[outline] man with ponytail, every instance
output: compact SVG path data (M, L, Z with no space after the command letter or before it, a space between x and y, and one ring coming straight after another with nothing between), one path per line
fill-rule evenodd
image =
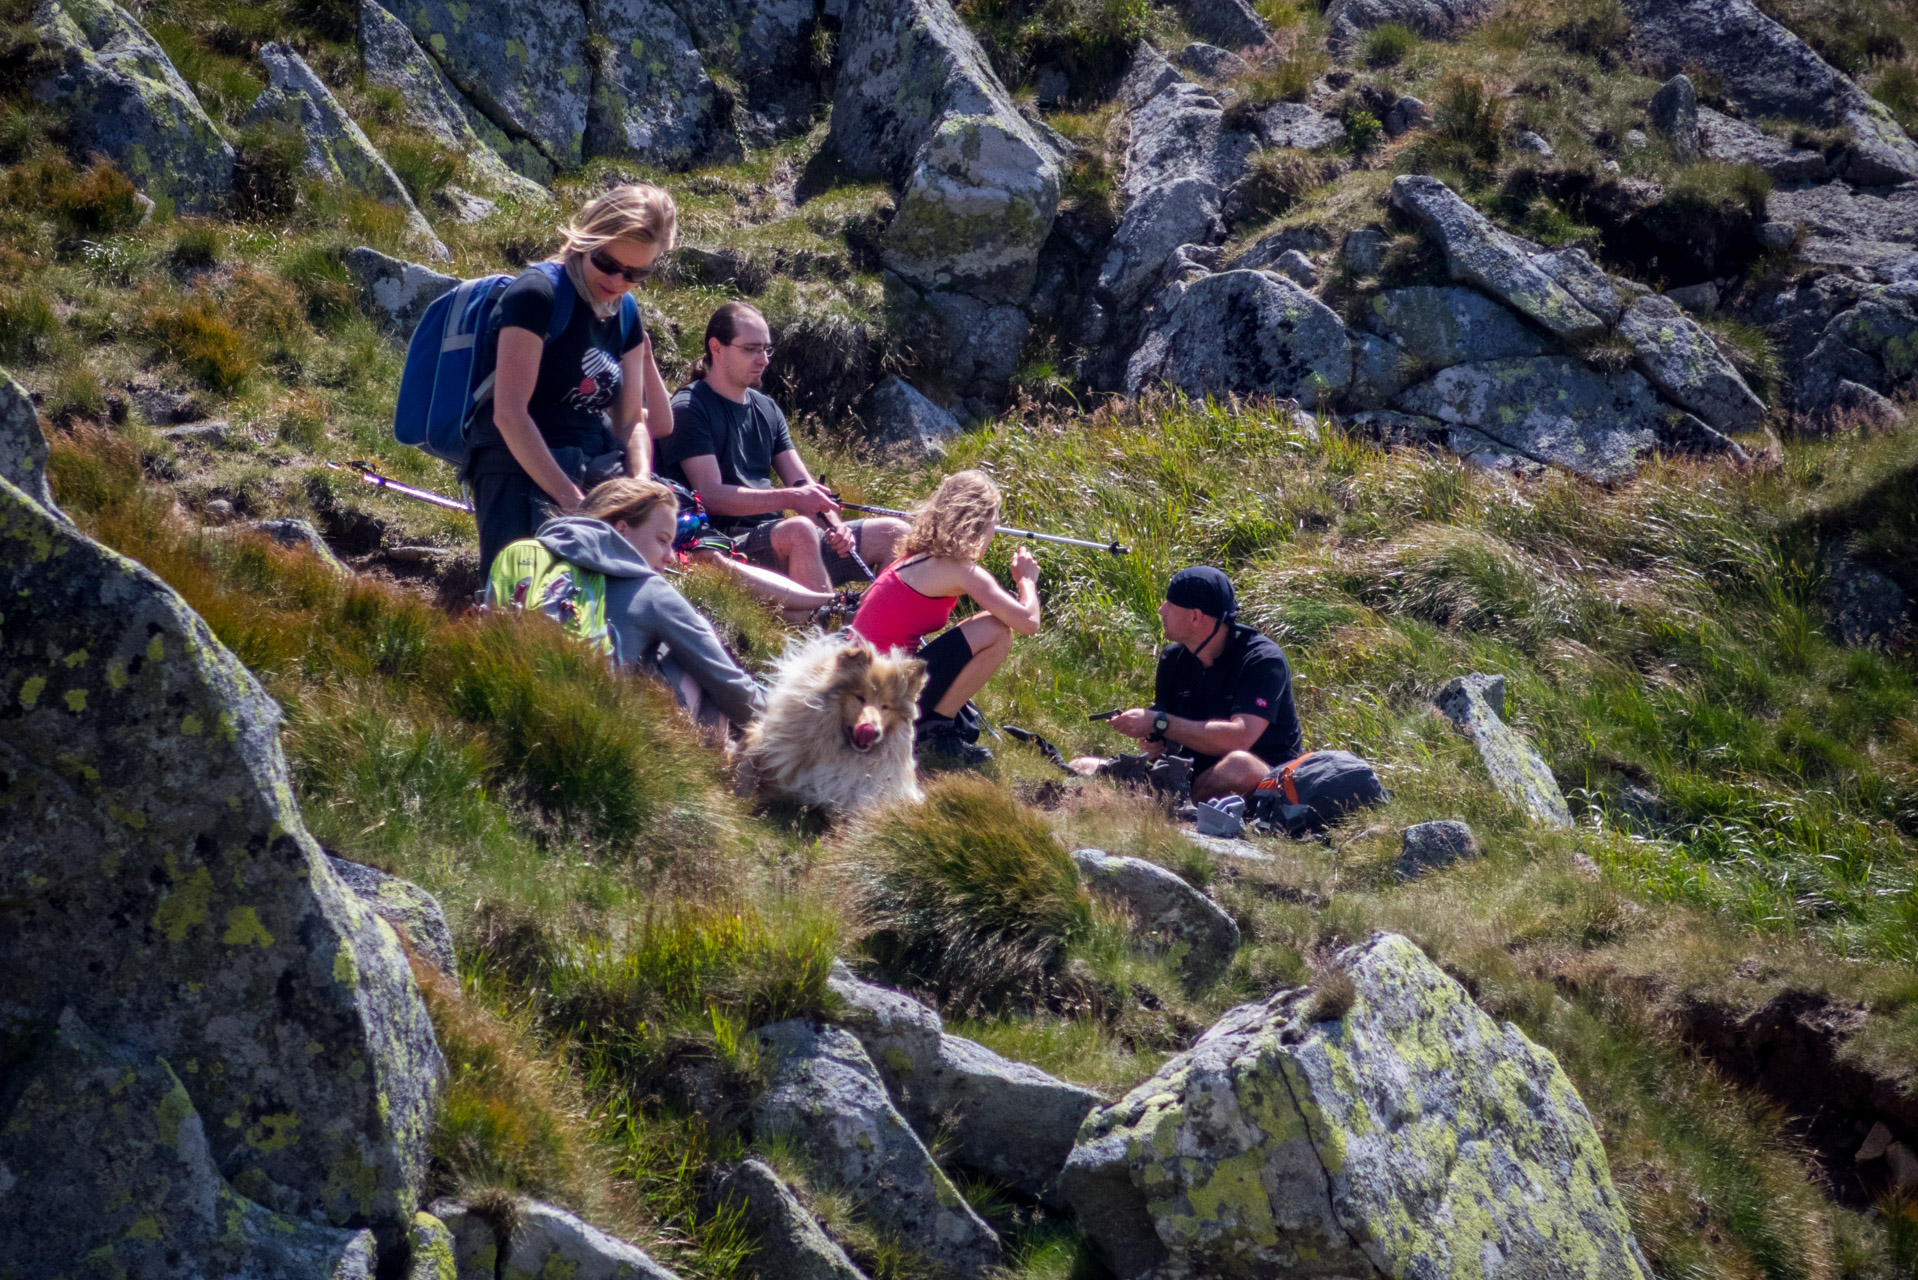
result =
M774 342L764 316L745 302L731 301L714 312L705 331L705 353L693 369L694 381L673 396L673 432L660 446L659 473L697 492L718 530L739 540L735 550L750 562L779 572L809 589L823 590L865 580L853 553L875 573L895 558L909 528L904 521L889 517L839 522L837 501L812 475L793 444L783 412L758 389L769 363Z

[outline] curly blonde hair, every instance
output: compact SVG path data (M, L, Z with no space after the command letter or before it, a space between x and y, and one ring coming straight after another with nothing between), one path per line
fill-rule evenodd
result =
M947 477L915 515L902 555L925 555L972 562L983 556L993 537L1001 507L1001 494L993 480L980 470L964 470Z
M676 245L676 206L670 194L658 186L641 183L618 186L586 203L573 221L562 228L563 243L553 261L565 261L581 257L618 240L657 246L663 255Z
M661 505L669 505L677 514L677 497L665 484L649 478L619 477L602 482L589 491L579 509L579 514L613 524L624 522L637 528Z

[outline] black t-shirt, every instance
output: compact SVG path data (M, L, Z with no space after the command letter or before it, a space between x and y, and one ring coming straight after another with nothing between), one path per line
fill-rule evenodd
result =
M1250 751L1274 767L1303 753L1302 732L1294 703L1289 666L1281 648L1250 626L1230 624L1228 639L1218 659L1208 669L1181 644L1168 644L1162 651L1156 673L1154 707L1174 716L1201 721L1228 718L1241 712L1270 722ZM1202 770L1219 758L1195 753L1197 769Z
M625 342L621 342L619 312L602 321L584 297L575 296L567 328L545 345L528 411L550 449L579 448L590 458L616 449L607 415L617 402L623 383L621 356L645 342L643 324L635 323ZM556 286L544 271L530 268L507 286L494 308L493 328L518 327L543 336L552 318ZM488 406L474 417L469 440L477 470L486 470L488 461L516 469ZM478 450L496 447L499 453L483 459Z
M683 470L684 459L708 455L715 457L722 481L730 485L762 489L774 488L773 458L794 448L784 414L769 397L749 387L744 405L721 395L702 379L678 391L672 399L674 426L671 436L659 444L656 469L666 477L693 489L697 488ZM714 516L713 523L723 531L746 528L778 519L778 515L769 513L753 516Z

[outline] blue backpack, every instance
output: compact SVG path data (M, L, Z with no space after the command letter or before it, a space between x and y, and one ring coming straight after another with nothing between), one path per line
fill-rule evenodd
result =
M493 321L496 303L515 275L495 274L464 281L431 303L422 316L409 343L395 408L394 437L399 443L411 445L463 469L468 459L468 426L475 411L492 397L497 355L497 327ZM554 308L543 341L549 343L564 332L571 318L577 293L563 265L544 262L532 266L554 282ZM623 297L620 315L622 348L638 321L637 303L630 293Z

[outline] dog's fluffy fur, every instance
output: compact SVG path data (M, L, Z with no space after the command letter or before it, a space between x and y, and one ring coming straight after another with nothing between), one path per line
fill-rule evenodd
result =
M748 729L737 760L739 791L791 799L836 815L847 815L866 807L898 801L921 801L913 759L915 706L926 679L922 661L896 653L881 655L863 638L843 633L795 641L777 663L765 714ZM859 736L870 738L875 726L879 736L863 749L856 744Z

